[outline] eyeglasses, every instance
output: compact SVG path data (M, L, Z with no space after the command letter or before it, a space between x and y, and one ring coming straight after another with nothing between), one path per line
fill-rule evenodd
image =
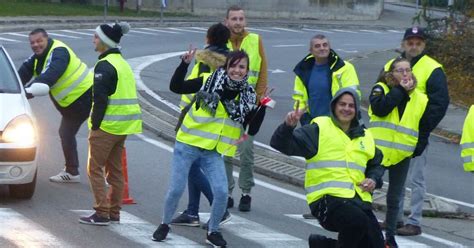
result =
M397 68L399 69L395 69L392 71L403 74L404 72L406 73L410 73L412 72L411 68Z

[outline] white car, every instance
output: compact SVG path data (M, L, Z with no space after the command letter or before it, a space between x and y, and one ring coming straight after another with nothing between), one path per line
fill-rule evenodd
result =
M45 95L49 93L49 88L47 84L36 83L25 89L22 85L13 63L3 46L0 46L0 185L9 185L10 196L17 198L29 199L33 196L36 183L36 178L38 167L38 148L39 146L37 128L36 122L27 99L27 95L36 96Z

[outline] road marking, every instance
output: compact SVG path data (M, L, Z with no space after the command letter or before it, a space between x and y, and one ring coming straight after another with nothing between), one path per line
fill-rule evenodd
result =
M0 40L12 42L22 42L20 41L11 39L5 38L0 37Z
M393 30L387 30L388 32L397 33L405 33L403 31Z
M335 33L331 31L317 29L303 28L302 30L314 32L327 33Z
M347 53L356 53L359 51L357 50L350 50L340 49L336 49L334 50L339 51Z
M199 27L188 27L191 29L199 30L207 32L208 29Z
M400 248L405 247L415 247L419 248L426 247L431 247L427 245L419 242L414 241L398 236L397 235L396 240ZM296 220L304 222L310 225L312 225L325 230L319 223L317 219L306 219L300 214L285 214L285 216L289 217Z
M286 72L280 69L270 70L271 69L267 70L273 74L282 73L286 73Z
M167 28L167 29L176 31L185 32L197 33L202 34L206 32L201 31L191 30L179 28Z
M383 32L372 30L368 30L362 29L358 31L365 32L374 33L379 34Z
M91 36L93 34L89 33L81 32L77 31L67 30L60 30L58 31L64 32L76 34L79 34L87 36Z
M28 35L24 34L17 33L13 33L9 32L11 33L4 33L6 34L14 36L25 37L30 37Z
M180 34L182 33L176 32L163 30L148 28L140 28L138 29L145 30L156 32L162 33L173 34Z
M144 34L156 36L159 34L148 32L133 30L128 31L132 33Z
M179 107L168 101L164 99L151 90L145 85L141 79L140 75L142 70L149 65L153 63L158 62L165 59L183 54L184 50L180 52L175 52L138 57L131 59L127 60L130 64L134 72L136 81L137 83L137 87L142 89L148 94L169 107L179 113L180 111ZM474 208L474 204L472 204L456 200L427 193L428 194L442 199L448 201L461 205L472 208ZM268 145L254 140L254 144L267 149L279 152ZM300 160L305 162L305 159L301 157L292 156L292 157ZM294 193L285 189L286 194L290 195ZM301 199L305 200L306 199L303 194ZM365 108L361 107L362 110L369 111ZM300 196L295 196L296 198L300 198Z
M48 32L49 35L57 36L62 37L74 39L80 39L80 37L67 35L55 33L53 32Z
M290 29L286 28L272 27L272 29L284 31L298 33L304 33L303 31Z
M264 32L275 33L279 33L281 32L270 30L265 29L253 28L245 28L251 31Z
M43 227L35 223L19 213L9 208L0 208L0 218L1 222L0 229L0 238L7 241L17 247L74 247L73 245L66 242L55 236L49 232Z
M231 220L221 227L226 233L230 233L243 239L252 241L254 243L259 247L267 247L271 248L280 247L302 247L307 246L307 241L278 231L265 226L256 222L241 217L233 214ZM199 213L200 217L204 219L209 219L210 215L209 213Z
M302 47L306 45L303 44L290 44L286 45L273 45L272 47L278 48L287 47Z
M330 29L333 31L347 33L358 33L356 32L347 30L335 29Z
M125 211L120 211L120 224L110 224L109 226L103 227L109 229L115 233L130 240L135 243L140 244L140 247L183 247L181 248L190 247L204 247L204 246L191 240L181 236L177 235L172 232L170 232L164 242L156 242L151 240L151 237L157 226L146 221ZM87 216L92 214L95 212L92 210L70 210L82 216Z

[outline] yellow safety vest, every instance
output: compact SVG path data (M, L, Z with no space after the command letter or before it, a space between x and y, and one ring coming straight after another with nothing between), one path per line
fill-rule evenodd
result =
M309 205L325 195L329 195L342 198L353 198L357 193L363 201L372 202L372 195L368 192L363 192L358 185L366 178L365 173L367 162L375 156L375 144L372 136L370 130L365 130L365 136L356 138L351 140L341 129L334 124L330 117L317 117L311 121L319 126L318 152L315 156L306 161L305 188L307 201Z
M462 159L464 163L464 171L474 171L474 105L471 106L465 120L460 144L462 149L461 154Z
M360 100L361 94L359 87L359 82L356 71L354 67L350 62L344 61L345 65L337 70L332 72L332 76L331 93L333 97L339 89L344 88L353 88L358 94ZM296 76L294 83L294 92L292 97L295 101L294 109L296 106L296 101L300 102L299 109L308 109L308 113L310 112L309 107L308 101L309 97L305 84L299 76ZM311 54L304 59L307 60L313 58L315 56ZM330 65L331 71L335 64L334 64Z
M65 71L57 81L50 89L51 94L60 107L67 107L77 99L93 85L93 74L87 67L66 44L58 40L53 40L52 45L46 56L46 60L43 65L42 74L46 71L52 58L52 51L56 48L63 47L67 49L70 59ZM34 64L34 75L38 76L36 72L38 61L36 58Z
M126 135L140 133L142 132L142 123L141 112L137 96L136 84L133 71L129 65L123 58L121 54L113 53L106 56L97 62L104 61L104 60L110 63L117 71L117 85L115 93L108 97L108 103L105 114L100 126L100 129L106 132L117 135ZM89 128L91 125L91 121L89 117Z
M237 148L235 143L239 139L241 132L241 124L230 119L224 107L220 101L219 103L214 117L206 111L201 108L196 111L196 103L193 104L186 115L180 128L176 136L176 140L186 144L202 148L208 150L214 150L223 155L230 156L234 156Z
M244 38L240 46L240 50L244 51L248 54L249 58L249 62L248 83L255 88L256 84L258 80L261 68L261 63L262 59L260 55L259 48L259 41L260 39L258 34L252 33L248 33L248 35ZM231 42L229 39L227 46L230 51L234 50Z
M443 69L443 66L435 60L428 56L429 55L425 55L420 58L412 68L412 71L415 76L417 80L417 84L416 88L422 93L426 94L426 87L427 81L435 69L439 68ZM389 69L394 59L391 60L385 64L384 69L386 72L390 70Z
M211 70L210 72L206 72L200 73L199 69L200 65L202 62L201 61L197 61L194 66L192 70L190 75L188 76L186 80L191 80L199 77L203 77L203 86L207 80L207 78L217 69L215 68L210 68ZM179 104L180 109L186 108L185 107L189 104L190 104L194 96L194 94L184 94L182 95L181 96L181 100Z
M383 152L383 159L382 164L387 167L397 164L406 158L412 156L417 144L419 135L419 124L427 105L428 99L426 95L415 89L410 94L410 98L406 105L403 116L401 117L396 106L389 115L381 117L374 115L370 106L368 112L370 119L369 129L372 133L375 139L376 146ZM379 82L376 84L383 87L385 96L389 93L390 89L386 84Z

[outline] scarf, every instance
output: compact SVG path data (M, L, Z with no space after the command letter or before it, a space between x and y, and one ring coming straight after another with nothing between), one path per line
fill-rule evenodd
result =
M201 89L201 90L196 93L196 110L202 108L214 117L219 103L221 102L230 118L235 121L243 124L247 115L252 111L255 106L256 98L255 90L247 82L247 74L242 80L238 81L230 79L225 70L221 67L211 74ZM237 99L222 99L223 92L227 90L240 92Z

